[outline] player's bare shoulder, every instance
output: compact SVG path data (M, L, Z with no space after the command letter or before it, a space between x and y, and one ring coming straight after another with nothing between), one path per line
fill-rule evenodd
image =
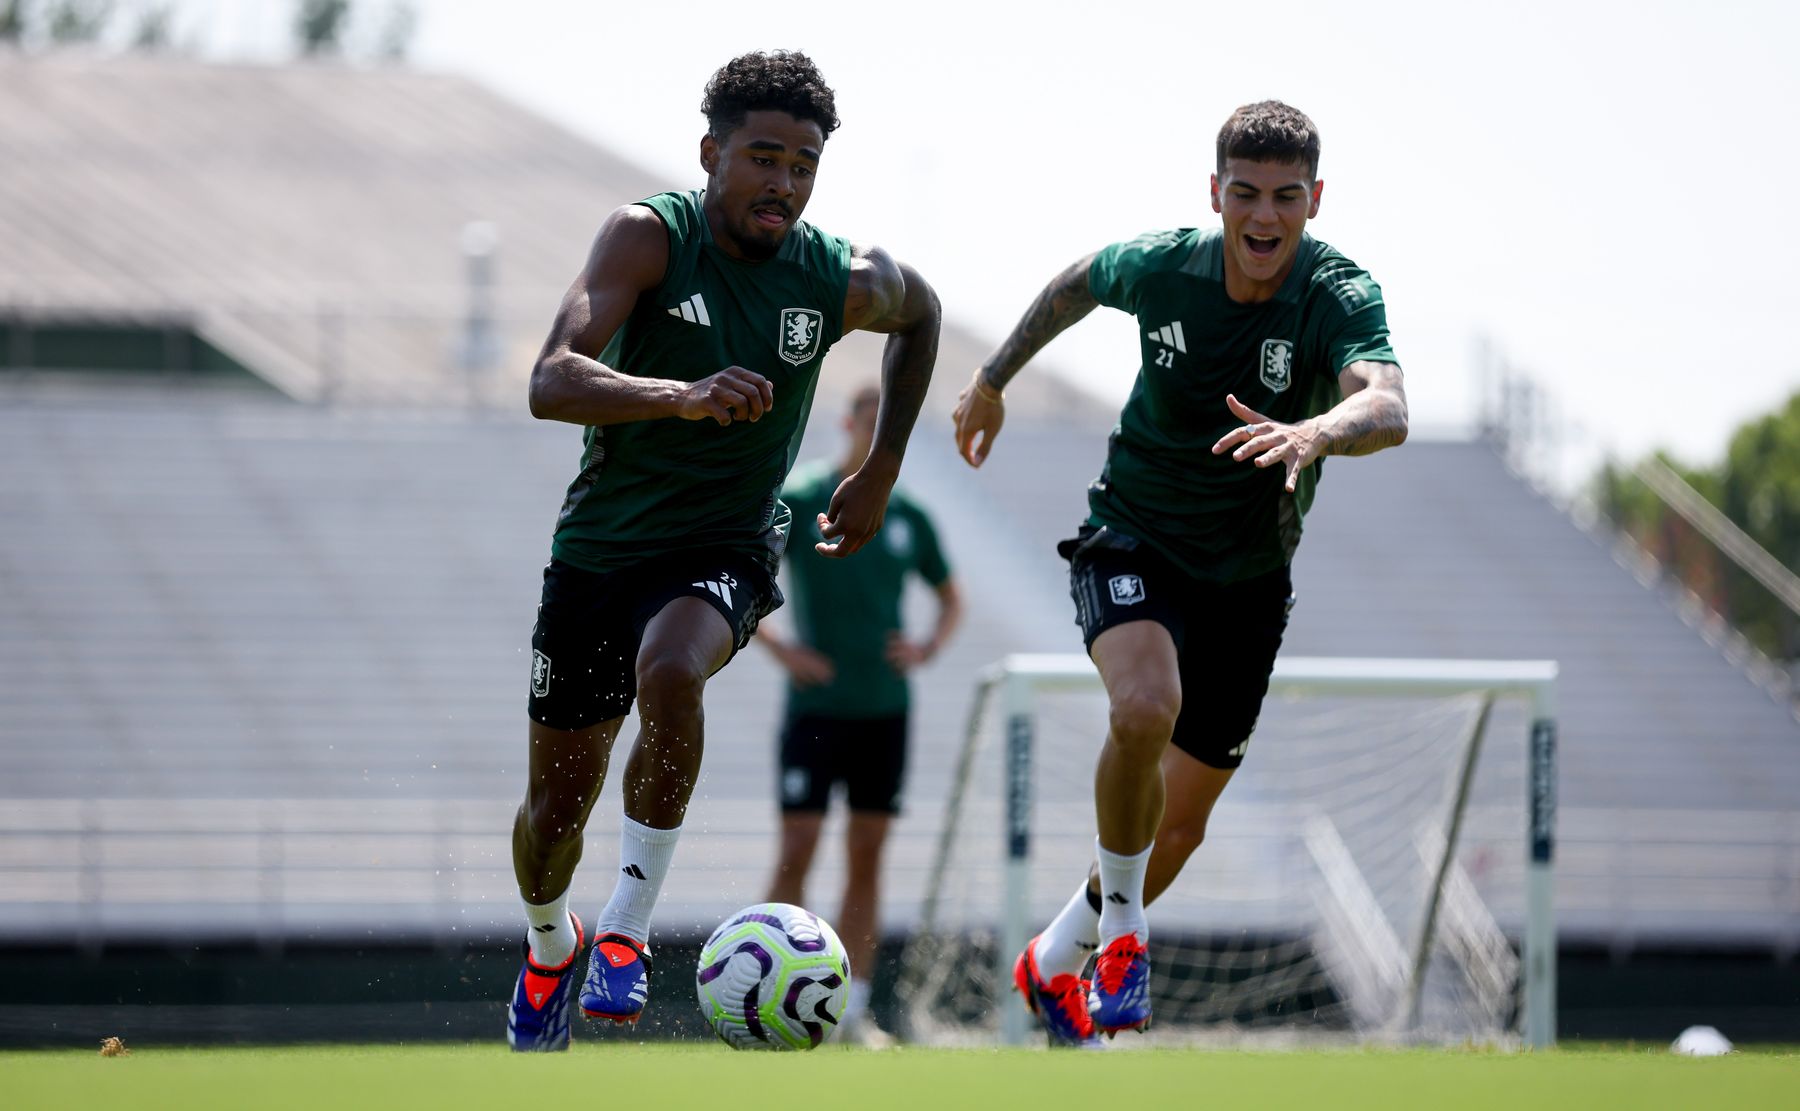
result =
M670 259L670 232L662 217L646 205L633 203L621 206L609 214L597 232L580 284L591 287L603 281L623 282L638 291L653 288L663 277Z
M851 247L851 266L845 305L844 331L865 329L870 322L888 316L904 298L905 280L898 262L884 249L876 245L852 242Z
M936 295L918 272L895 258L883 248L870 244L852 243L849 283L845 303L844 331L861 330L888 332L902 330L930 319L935 321L939 313Z

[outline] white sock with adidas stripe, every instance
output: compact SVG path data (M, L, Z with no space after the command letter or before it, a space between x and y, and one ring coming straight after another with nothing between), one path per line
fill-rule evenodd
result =
M648 943L650 918L672 859L682 828L658 829L641 824L626 816L622 818L620 868L614 892L596 922L593 934L598 937L610 932L622 934L642 944Z
M1100 915L1091 904L1086 877L1063 909L1038 937L1034 949L1034 956L1040 973L1047 981L1061 974L1078 975L1090 957L1098 948Z
M1148 942L1148 926L1143 907L1143 891L1147 867L1153 846L1148 846L1137 854L1125 855L1110 852L1096 840L1096 845L1103 903L1099 921L1099 936L1102 946L1126 934L1136 933L1142 942Z
M569 891L565 890L561 895L544 904L523 903L530 929L528 939L531 960L541 968L554 970L565 963L576 947L578 939L568 909Z

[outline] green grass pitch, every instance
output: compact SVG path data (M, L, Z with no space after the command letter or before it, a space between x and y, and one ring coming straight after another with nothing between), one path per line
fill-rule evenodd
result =
M738 1054L718 1045L580 1045L558 1056L514 1056L500 1046L326 1047L219 1049L136 1048L128 1058L101 1058L96 1051L0 1052L0 1103L12 1111L83 1108L298 1108L343 1111L350 1108L571 1108L640 1110L765 1107L1009 1111L1013 1108L1226 1109L1349 1111L1403 1107L1540 1111L1550 1108L1721 1108L1730 1111L1800 1107L1800 1050L1768 1050L1715 1059L1681 1059L1662 1050L1586 1049L1514 1054L1433 1050L1266 1052L1151 1050L1103 1053L905 1049L877 1052L831 1047L808 1054Z

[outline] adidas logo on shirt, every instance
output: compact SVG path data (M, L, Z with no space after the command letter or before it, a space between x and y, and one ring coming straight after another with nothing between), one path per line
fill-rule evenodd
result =
M703 326L710 326L710 319L701 294L696 294L679 304L666 310L669 315L679 317L689 322L697 323Z
M1183 354L1187 353L1181 322L1177 321L1172 324L1148 331L1146 335L1150 340Z

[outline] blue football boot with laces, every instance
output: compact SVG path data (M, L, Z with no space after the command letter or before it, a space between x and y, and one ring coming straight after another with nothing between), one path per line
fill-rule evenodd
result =
M586 977L580 993L580 1005L586 1016L624 1023L636 1023L641 1016L648 997L648 977L652 964L648 948L629 937L615 932L597 936L592 949Z
M1053 1047L1094 1048L1098 1043L1088 1008L1089 982L1066 972L1045 980L1035 957L1037 938L1033 938L1016 959L1013 972L1015 988L1022 996L1030 1013L1039 1021Z
M1097 959L1089 997L1089 1007L1094 1029L1110 1037L1122 1030L1144 1030L1151 1022L1149 987L1150 965L1146 947L1136 933L1121 936L1104 946Z
M512 1049L518 1052L554 1052L568 1049L571 1040L568 1007L571 989L576 979L573 969L582 948L582 927L579 919L571 913L570 918L576 934L576 944L566 960L556 968L544 968L531 959L529 944L525 945L525 957L508 1011L507 1040Z

